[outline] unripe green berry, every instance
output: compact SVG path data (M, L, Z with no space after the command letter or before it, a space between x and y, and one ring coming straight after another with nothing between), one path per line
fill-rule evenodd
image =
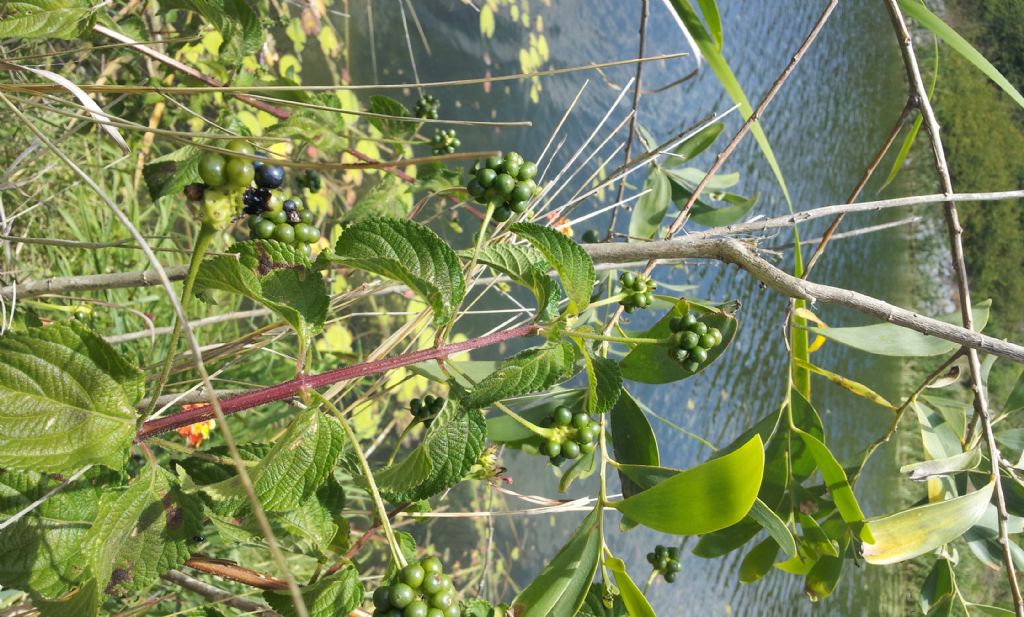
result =
M400 580L407 585L413 588L419 588L423 583L425 576L425 572L421 565L417 563L412 563L404 567L400 572Z
M572 416L572 424L575 428L582 429L587 426L591 425L591 419L589 415L582 412L578 412Z
M415 591L410 587L403 583L396 583L391 586L389 590L389 599L392 606L396 608L403 609L407 606L412 603L415 598Z
M273 237L274 239L286 244L292 244L295 240L295 232L293 227L287 223L281 223L276 226L274 232Z
M491 187L495 180L498 174L495 170L488 167L480 170L477 172L476 179L485 189Z
M571 410L563 406L554 409L553 418L554 424L558 426L568 426L573 420L573 415Z
M699 321L688 327L690 331L702 336L708 332L708 326L703 322L699 322Z
M580 454L580 445L573 441L567 441L561 444L561 452L564 457L571 460L577 458Z
M511 194L515 187L515 181L509 174L501 173L495 177L493 184L503 195L507 196Z
M518 178L520 180L530 180L537 174L537 167L535 163L530 161L526 161L519 167Z
M687 350L691 350L699 346L700 336L691 331L687 331L680 333L682 335L678 347Z

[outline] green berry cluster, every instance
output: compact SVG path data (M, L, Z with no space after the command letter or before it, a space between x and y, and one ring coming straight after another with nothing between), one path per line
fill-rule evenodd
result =
M440 102L433 95L427 94L418 99L414 109L414 113L416 117L426 119L437 119Z
M450 577L443 573L443 565L437 557L430 557L418 562L410 563L399 571L397 579L391 585L379 587L373 592L374 617L459 617L461 613L459 605L455 599L455 591Z
M469 170L470 178L466 188L469 194L480 204L489 204L494 206L493 218L500 222L506 221L515 213L525 212L529 202L539 191L539 187L533 179L538 170L535 162L527 161L517 152L509 152L503 156L496 155L489 157L483 162L479 161Z
M246 158L224 155L214 152L205 152L200 159L198 171L204 185L191 185L186 188L186 194L191 200L202 201L203 209L202 218L203 222L223 230L234 217L237 211L238 194L250 186L255 178L256 172L252 161ZM226 149L242 155L252 156L254 152L251 146L242 140L233 140L226 145Z
M552 416L544 424L556 428L557 436L543 442L539 448L540 453L548 457L553 465L559 466L567 460L577 459L581 454L590 454L595 448L595 441L599 428L588 414L581 412L574 413L569 407L559 406L553 412Z
M421 399L417 398L410 401L410 411L415 418L423 422L426 426L430 425L433 419L444 407L446 399L442 397L435 397L431 395L426 395Z
M273 197L269 200L268 209L259 214L250 215L247 219L247 224L251 237L262 239L274 239L283 243L293 245L304 253L307 257L311 255L312 247L320 238L320 230L312 224L315 218L313 212L300 206L300 202L294 199L281 200Z
M620 292L626 295L619 302L627 313L631 313L638 309L648 308L653 301L653 292L658 285L647 276L626 271L622 273L619 278L621 286Z
M681 569L679 561L679 551L678 547L666 547L662 545L657 545L654 552L647 553L647 559L654 569L663 575L666 582L670 583L674 582L676 575Z
M722 343L723 337L721 331L716 328L711 327L696 318L693 313L689 313L685 316L673 318L669 323L669 327L672 333L669 339L669 356L679 363L688 371L695 372L708 358L708 351Z
M437 155L452 154L461 145L461 141L457 137L454 129L437 129L431 143L433 148L433 154Z
M591 228L584 231L581 237L582 243L596 243L600 242L600 236L598 230Z

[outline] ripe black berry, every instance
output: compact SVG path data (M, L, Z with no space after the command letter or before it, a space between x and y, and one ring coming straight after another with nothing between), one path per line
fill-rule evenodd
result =
M284 183L285 173L284 167L268 164L261 164L255 171L255 181L258 186L263 188L272 189L280 187Z

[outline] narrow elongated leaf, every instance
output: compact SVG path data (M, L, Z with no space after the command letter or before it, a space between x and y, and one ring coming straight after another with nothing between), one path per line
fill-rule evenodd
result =
M502 362L497 370L478 384L463 400L463 405L468 408L483 408L503 399L545 390L571 377L576 371L576 350L571 342L563 340L540 347L526 350Z
M581 405L586 395L586 389L572 389L549 394L543 397L543 402L535 406L517 411L519 416L532 423L539 426L544 420L552 417L554 409L559 406L574 408ZM490 440L499 443L515 446L521 445L523 441L536 439L537 435L528 428L507 414L499 414L487 419L487 435Z
M697 372L691 372L668 356L668 347L660 345L638 345L620 362L620 368L624 377L641 383L658 384L669 383L690 377L710 365L727 350L735 336L738 326L737 320L731 315L696 304L690 304L681 299L672 310L665 315L651 328L645 332L634 334L638 337L664 339L670 335L669 324L672 318L684 315L691 309L710 327L718 328L722 332L723 342L707 352L708 359L699 365Z
M901 357L931 356L949 354L958 348L957 344L888 323L856 327L832 327L828 328L808 327L807 330L821 335L831 340L872 354ZM987 300L974 306L975 329L979 331L983 330L988 321L991 301ZM961 318L959 311L939 318L940 321L959 325Z
M656 617L656 614L644 595L629 575L622 560L613 557L605 560L605 565L611 570L626 609L631 617Z
M364 591L355 567L349 564L332 574L302 588L302 597L310 617L331 617L347 615L359 606L363 599ZM266 591L263 596L270 606L283 617L295 617L299 614L295 609L290 595L286 592Z
M588 515L569 541L535 579L515 597L510 608L517 617L571 617L578 612L586 597L597 567L602 541L600 525L600 512L596 509Z
M697 0L698 5L708 25L709 31L719 50L723 49L724 40L721 19L717 5L716 0Z
M449 401L427 430L420 444L404 459L374 474L383 496L395 502L425 499L437 494L454 485L465 477L483 449L486 435L486 426L482 415L477 407L462 408L453 401Z
M664 0L674 10L727 93L739 109L745 120L750 118L754 111L736 77L726 61L717 42L707 31L688 0ZM791 201L785 181L773 151L759 122L755 122L750 128L782 191L788 205Z
M264 509L271 511L285 511L294 509L312 498L331 473L340 454L345 441L343 430L335 419L322 413L319 408L311 407L296 415L288 429L256 466L248 470L254 489ZM217 499L233 500L240 507L245 501L244 492L236 475L228 479L213 485L203 487L204 491Z
M804 591L808 598L813 602L817 602L831 595L837 585L845 559L838 557L825 555L819 558L806 576Z
M827 488L843 520L852 525L860 526L859 535L866 542L871 542L873 534L867 525L861 525L865 517L857 501L843 468L834 457L825 444L816 437L799 429L793 431L803 440L814 459L821 473Z
M764 463L763 446L760 437L756 436L734 452L679 473L649 489L611 505L630 518L655 530L682 535L706 533L727 527L742 520L751 509L760 487Z
M453 317L465 294L465 282L458 257L448 244L427 227L411 221L381 218L368 218L354 224L343 232L336 245L334 255L321 255L317 261L318 265L335 263L356 268L404 283L427 302L433 309L435 326L447 324Z
M748 516L764 528L775 542L776 546L781 549L790 557L796 556L796 543L792 533L783 520L761 500L756 499Z
M101 338L76 324L62 324L41 328L29 328L23 333L8 333L0 339L0 445L0 468L43 471L69 474L87 464L99 464L118 470L123 467L135 432L136 412L133 405L141 398L143 388L142 375Z
M672 182L676 183L692 192L703 180L707 172L693 167L679 167L677 168L665 168L664 172ZM705 188L708 191L723 191L736 185L741 180L738 172L724 174L718 173L709 180Z
M512 232L524 238L544 255L548 262L552 264L559 274L562 285L569 300L568 312L579 313L589 304L593 289L595 273L592 259L580 246L564 235L550 228L530 223L517 223L510 226Z
M965 39L933 13L924 4L911 0L898 0L901 9L919 22L972 64L985 75L994 82L1020 106L1024 109L1024 96L979 52Z
M931 609L945 598L953 594L955 590L955 576L952 565L948 559L941 558L936 560L921 589L919 599L922 612L926 614L930 613Z
M693 203L690 213L689 220L700 225L712 227L728 226L741 220L750 212L759 199L761 193L755 193L752 197L747 197L726 193L720 197L730 205L714 208L702 202ZM676 201L677 205L682 206L684 202Z
M994 617L1014 617L1015 615L1014 611L1009 609L999 607L968 602L967 605L970 610L972 615L988 615Z
M671 200L671 184L667 175L660 168L652 167L643 187L648 192L637 200L629 222L629 238L644 239L653 238L662 222Z
M310 270L310 261L292 246L273 240L254 240L235 244L231 250L239 257L220 256L205 260L199 270L195 284L195 295L207 302L213 302L212 290L225 291L243 296L261 304L278 314L291 325L302 339L307 340L321 330L326 316L329 300L326 286L319 272Z
M909 474L909 480L922 481L938 475L948 475L953 473L975 469L980 463L982 458L980 448L975 448L969 451L951 457L908 464L900 468L900 473Z
M985 512L994 489L993 482L975 492L948 500L917 507L885 517L870 519L869 522L874 542L862 544L862 554L866 561L873 564L888 564L901 562L933 550L960 537L978 521Z
M806 368L812 372L820 375L839 386L856 395L888 409L895 411L897 408L881 395L865 385L812 364L808 362L800 361L796 361L796 364L802 368Z
M629 393L624 389L610 414L612 444L615 458L618 462L631 465L658 466L660 462L658 446L654 431L642 410ZM621 471L619 473L624 497L630 497L653 485L639 485Z
M0 531L0 587L22 589L31 592L34 598L55 598L68 591L79 581L85 579L86 559L82 554L85 538L96 519L101 494L96 475L90 472L81 479L46 499L43 503ZM47 475L34 472L6 471L0 474L0 520L6 520L58 486L60 482Z
M552 321L558 317L558 305L562 298L561 288L547 273L553 267L538 250L531 246L500 244L492 244L483 246L477 256L479 262L487 265L498 272L509 276L514 282L530 289L536 298L538 305L537 320L543 322ZM459 252L464 259L471 259L474 253L473 249Z
M92 569L100 586L106 594L122 596L145 589L166 572L181 565L190 556L188 541L202 529L202 506L198 499L182 492L171 474L157 466L147 466L123 493L107 493L101 502L95 523L85 541L90 553Z
M724 123L720 122L716 122L707 126L691 137L686 140L673 151L674 155L669 160L683 163L691 160L701 153L708 149L718 138L724 130Z

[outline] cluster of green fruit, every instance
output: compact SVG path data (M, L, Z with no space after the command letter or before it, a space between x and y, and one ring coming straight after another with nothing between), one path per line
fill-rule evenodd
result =
M461 145L461 141L457 137L454 129L437 129L431 143L433 149L432 151L434 155L452 154Z
M574 413L569 407L559 406L553 412L552 416L544 422L545 426L556 428L556 436L544 441L539 448L539 452L549 458L552 465L559 466L567 460L577 459L581 454L589 454L595 450L595 441L599 428L588 414L581 412Z
M295 180L299 187L309 190L309 192L314 194L319 192L322 187L322 180L319 172L313 169L306 169Z
M374 617L460 617L461 610L455 598L455 593L451 578L443 573L443 565L437 557L430 557L418 562L410 563L399 571L397 578L391 585L378 587L373 593Z
M446 399L442 397L435 397L431 395L426 395L421 399L417 398L410 401L410 411L414 418L422 422L429 427L433 419L444 407Z
M287 199L274 210L266 210L259 214L250 215L247 219L247 224L251 237L262 239L273 239L283 243L293 245L304 253L307 257L311 256L312 245L320 239L320 230L312 224L315 218L312 211L300 207L298 202L293 199Z
M657 286L656 282L646 276L627 271L622 273L619 278L621 286L620 293L624 294L623 298L619 300L619 304L624 307L625 312L631 313L638 309L648 308L653 301L653 292Z
M538 170L535 162L527 161L517 152L509 152L503 156L497 155L489 157L483 162L477 161L469 171L470 179L466 186L467 192L479 203L494 206L493 218L500 222L506 221L515 213L521 213L525 211L531 198L539 192L539 187L533 179Z
M662 574L666 582L670 583L674 582L676 575L681 569L679 561L679 551L678 547L666 547L662 545L657 545L654 552L647 553L647 560L652 565L653 569Z
M426 119L438 119L438 111L441 103L433 95L425 94L415 103L414 113L416 117Z
M672 318L669 323L669 328L672 333L669 339L669 356L690 372L696 372L701 364L708 360L708 351L722 343L723 335L719 329L711 327L696 318L693 313L689 313L685 316Z

